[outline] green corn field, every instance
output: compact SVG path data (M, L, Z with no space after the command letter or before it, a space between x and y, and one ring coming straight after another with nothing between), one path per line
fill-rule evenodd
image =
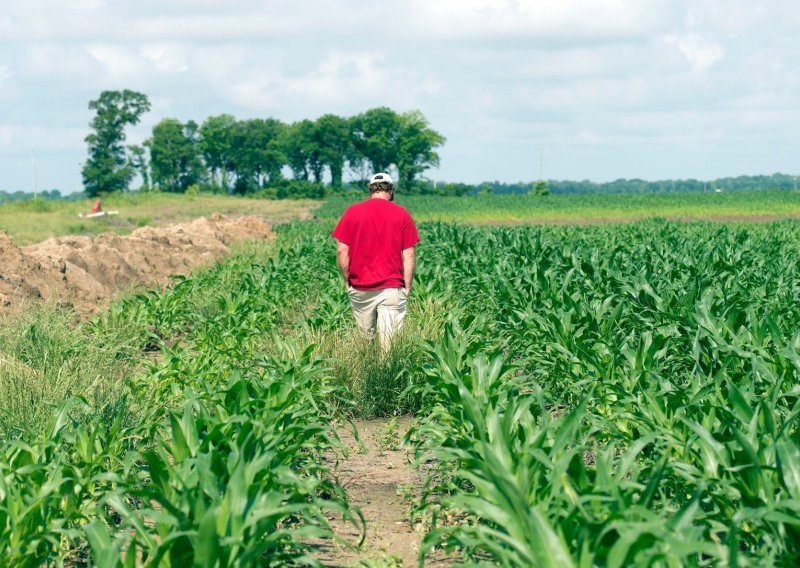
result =
M765 224L683 223L655 220L616 225L483 227L439 222L421 223L417 274L404 333L385 358L356 337L329 236L336 204L318 221L282 225L277 243L247 246L219 265L175 281L170 287L122 299L94 320L77 325L45 308L21 314L0 331L0 366L0 566L258 566L317 565L321 541L357 548L359 541L343 542L331 525L344 522L362 534L369 528L336 476L337 463L348 456L336 430L353 418L414 414L414 424L403 442L426 481L413 499L408 520L424 527L419 565L434 553L446 553L454 564L518 567L661 566L797 566L800 561L800 228L792 219Z

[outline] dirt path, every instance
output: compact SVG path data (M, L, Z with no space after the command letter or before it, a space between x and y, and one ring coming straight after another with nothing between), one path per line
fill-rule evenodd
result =
M388 419L356 420L360 443L354 436L351 428L342 428L339 432L341 438L348 446L351 455L339 465L339 479L347 492L352 504L361 509L367 524L366 540L359 551L352 551L339 547L328 547L319 557L324 565L334 567L355 566L364 561L375 562L375 566L400 567L416 567L418 563L418 550L422 535L410 525L408 518L409 504L403 496L404 487L415 488L421 485L422 479L409 463L409 455L402 449L385 449L388 444L381 440L393 438L387 435ZM350 542L357 542L360 535L353 527L334 520L332 524L337 534ZM412 422L412 417L402 417L397 420L396 440L402 439ZM427 560L425 565L434 567L451 565L444 559L435 557Z

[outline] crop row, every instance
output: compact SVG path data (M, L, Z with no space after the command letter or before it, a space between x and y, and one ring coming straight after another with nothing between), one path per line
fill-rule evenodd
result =
M432 475L416 513L432 518L436 528L427 537L425 550L438 546L460 550L473 560L490 559L504 566L635 565L796 565L800 557L800 271L796 262L799 231L792 222L756 228L653 223L591 229L474 229L445 225L431 228L437 247L426 256L426 270L438 275L428 282L429 290L447 290L458 281L459 313L441 340L427 343L428 363L419 369L426 379L411 387L426 404L408 441L415 446L418 461Z
M283 262L293 258L291 252L243 270L243 258L188 279L180 280L169 290L142 295L121 303L81 329L89 342L106 334L127 334L128 343L158 354L147 367L117 384L121 393L110 406L95 406L78 394L64 401L45 424L32 425L7 437L0 449L0 564L11 566L69 565L228 566L313 564L314 543L334 538L327 518L336 515L363 528L363 522L332 474L332 463L346 451L335 433L333 413L348 394L332 380L328 367L308 349L271 335L286 319L286 292L306 265L294 261L292 274ZM21 363L30 368L37 363L20 350ZM270 353L267 357L260 343L269 338ZM39 331L40 343L48 339Z

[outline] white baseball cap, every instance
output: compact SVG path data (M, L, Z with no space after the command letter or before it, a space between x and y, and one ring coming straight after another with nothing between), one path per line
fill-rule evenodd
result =
M377 173L373 175L369 183L371 185L378 183L386 183L393 184L391 177L386 173Z

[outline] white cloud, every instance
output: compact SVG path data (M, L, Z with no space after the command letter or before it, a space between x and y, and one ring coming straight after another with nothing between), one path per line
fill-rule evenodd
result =
M13 135L12 137L13 129L9 126L0 126L0 146L11 146Z
M8 68L9 67L4 65L0 65L0 84L1 84L12 77L14 73Z
M107 77L113 80L124 80L132 82L146 73L144 59L133 49L125 45L103 44L94 44L86 46L85 50L105 69Z
M250 109L273 110L282 106L294 107L300 104L326 108L372 100L376 104L396 104L407 101L417 95L428 95L437 93L442 87L441 81L429 76L419 76L412 70L399 66L390 66L382 53L357 53L333 51L325 56L313 70L299 76L288 75L282 70L274 74L266 74L259 71L252 72L241 80L233 83L228 90L232 99L238 104Z
M79 10L90 11L98 9L106 4L105 0L75 0L70 4Z
M667 42L675 45L680 52L685 58L695 72L701 73L706 71L723 59L725 55L725 49L718 43L708 38L703 37L697 34L692 33L684 35L672 35L667 37Z
M158 71L165 73L180 73L188 70L187 60L187 54L188 50L187 46L179 44L159 43L143 45L139 50L142 56L151 61Z
M550 39L567 38L581 42L608 37L644 37L651 31L659 26L670 6L667 0L656 0L645 3L635 0L565 0L544 2L539 0L413 0L414 25L437 37L495 37L502 40L504 36L523 34L533 43L545 37Z

